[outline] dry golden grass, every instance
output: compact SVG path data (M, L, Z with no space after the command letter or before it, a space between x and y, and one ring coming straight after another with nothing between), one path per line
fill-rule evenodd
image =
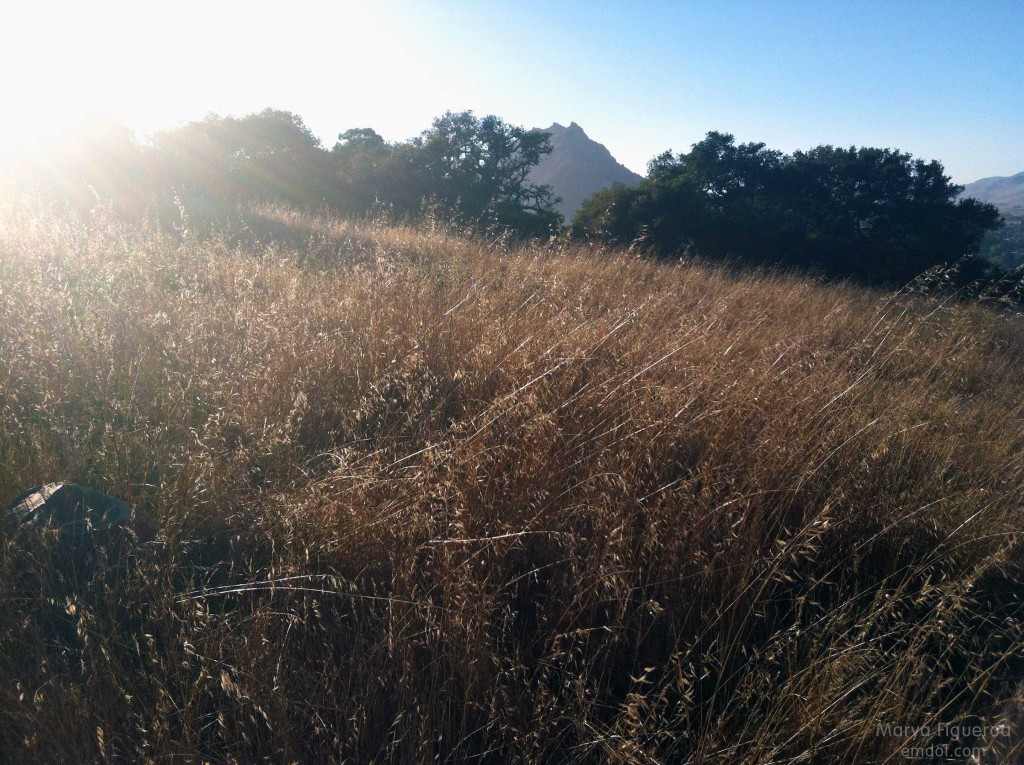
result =
M8 531L0 537L0 761L548 762L689 763L903 762L903 747L946 745L950 759L1006 762L1020 756L1024 463L1024 335L1020 318L953 303L694 265L663 266L620 252L513 246L430 229L323 220L269 209L230 236L169 235L94 219L80 224L22 208L0 217L0 501L47 480L82 481L150 509L163 525L158 541L80 561L56 560L45 544ZM984 728L955 742L948 725Z

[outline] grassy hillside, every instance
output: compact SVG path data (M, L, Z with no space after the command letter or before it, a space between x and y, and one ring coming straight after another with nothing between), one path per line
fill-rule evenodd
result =
M45 541L0 533L0 761L428 762L900 762L904 747L970 748L983 762L1008 762L1021 754L1024 449L1024 336L1021 318L929 299L817 284L796 278L642 261L625 252L526 249L429 230L327 221L273 209L234 235L200 237L10 210L0 218L0 501L47 480L83 481L149 509L163 525L157 541L71 563Z

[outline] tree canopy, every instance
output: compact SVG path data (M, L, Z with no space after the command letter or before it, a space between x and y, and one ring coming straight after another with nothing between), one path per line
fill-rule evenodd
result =
M511 229L525 235L545 235L553 232L562 222L549 187L530 183L528 174L544 154L551 152L550 134L510 125L494 115L479 118L469 111L457 113L448 112L434 120L431 127L409 142L389 145L374 131L363 127L343 132L331 153L335 159L344 202L355 213L376 207L387 209L399 215L416 215L425 203L475 223Z
M424 197L429 195L430 189L418 158L418 151L411 142L391 144L370 128L349 129L338 136L338 141L331 151L336 189L335 204L338 209L351 214L359 214L387 212L399 217L415 217L422 212Z
M787 155L756 143L737 144L731 134L711 132L686 154L663 153L650 162L648 176L637 188L615 187L592 197L577 214L573 224L574 233L625 242L643 238L657 251L669 256L692 250L708 257L798 267L875 283L906 282L932 266L954 261L966 254L976 253L985 232L999 225L999 213L993 206L970 199L957 199L963 187L952 184L938 161L926 162L894 149L820 147Z
M550 133L510 125L494 115L478 118L470 111L458 113L448 112L433 121L433 125L412 143L418 149L420 165L438 201L472 219L509 227L531 234L549 233L560 225L562 216L552 207L555 201L550 187L531 183L528 174L544 155L551 152Z
M233 203L244 200L283 201L296 204L324 204L330 196L329 174L325 172L327 156L317 139L298 115L285 111L267 109L241 118L212 116L156 135L153 140L152 151L168 185L178 194L190 198Z
M508 230L522 236L549 236L563 224L550 187L530 182L530 172L552 148L550 133L511 125L496 116L446 112L414 139L392 144L368 127L346 130L328 152L296 113L267 108L241 118L212 116L139 140L126 129L110 125L95 127L73 141L55 142L44 156L2 170L0 179L8 188L62 200L83 211L101 202L139 216L154 208L174 215L180 209L217 221L232 216L241 202L264 201L315 207L351 215L390 214L397 218L415 218L430 210L482 228ZM711 132L686 153L665 152L649 162L647 178L635 187L615 186L595 194L576 214L572 234L626 243L640 240L664 257L692 251L706 257L794 267L881 284L903 283L930 268L978 251L984 236L1002 223L994 206L961 196L962 187L951 183L940 162L920 160L895 149L822 146L785 155L760 143L737 143L729 133ZM987 248L1001 247L1006 264L1019 262L1018 246L988 237Z
M280 202L358 215L388 212L396 217L415 218L430 209L472 225L509 230L523 236L548 236L563 224L550 188L529 182L529 171L551 147L549 134L511 125L493 115L477 118L472 112L446 113L413 140L391 144L369 127L342 132L329 152L298 115L287 111L268 109L241 117L215 115L158 133L144 142L122 127L106 125L50 147L46 155L0 170L0 180L11 193L33 193L87 211L98 203L143 214L154 208L172 216L182 209L200 219L223 220L234 216L239 204L253 201Z

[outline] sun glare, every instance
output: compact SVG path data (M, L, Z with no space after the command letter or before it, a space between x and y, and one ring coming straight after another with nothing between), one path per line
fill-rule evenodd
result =
M9 34L0 48L0 67L12 74L5 83L8 118L0 126L0 157L29 151L79 126L99 121L121 123L140 134L163 129L213 113L241 115L270 107L292 110L305 118L312 129L328 140L343 130L370 122L395 141L415 134L443 109L455 106L450 94L440 93L430 72L435 60L431 52L390 20L386 12L365 4L297 4L285 14L266 14L246 3L183 3L173 4L104 3L68 5L55 14L52 8L25 4L6 12Z

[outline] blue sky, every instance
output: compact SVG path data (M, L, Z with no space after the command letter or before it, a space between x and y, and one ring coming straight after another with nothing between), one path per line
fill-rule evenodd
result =
M527 127L575 121L626 165L642 173L649 158L665 150L685 151L709 130L721 130L786 151L827 143L896 147L926 159L939 159L956 182L1024 171L1024 0L841 2L732 1L706 2L558 2L554 0L378 0L374 2L213 2L141 3L38 3L6 11L0 45L8 111L25 117L0 131L0 145L26 145L37 134L98 115L149 131L214 112L239 114L269 106L296 111L327 144L349 127L373 127L392 141L413 137L443 111L469 109Z

